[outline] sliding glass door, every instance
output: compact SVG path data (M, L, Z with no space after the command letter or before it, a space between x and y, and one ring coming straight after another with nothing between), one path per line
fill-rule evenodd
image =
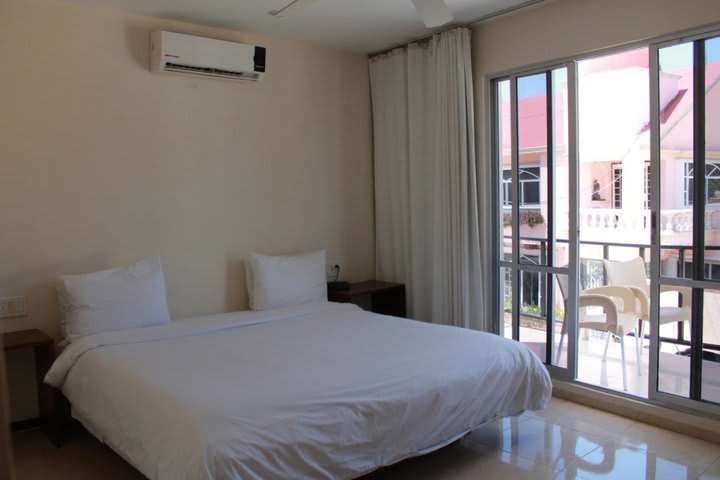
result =
M649 48L644 46L578 60L578 176L579 192L575 204L579 218L579 292L580 296L618 294L605 287L621 284L639 289L634 292L650 300L647 282L651 252L650 191L649 179L650 161L649 129L650 119L650 91ZM640 338L640 328L645 326L635 313L624 312L621 297L611 297L618 304L613 313L617 324L611 325L613 319L599 301L587 303L579 312L578 363L576 380L590 385L644 398L648 398L648 345ZM630 274L613 275L612 266L619 266Z
M497 332L528 345L547 365L553 375L631 396L720 413L720 244L720 38L717 33L702 34L610 51L541 68L515 71L492 80L492 146L495 175L495 255Z
M655 307L651 312L651 398L677 404L716 411L720 396L720 37L697 36L659 44L651 49L653 176L658 180L653 183L655 194L653 259L656 266L651 272L652 296Z
M569 113L572 108L568 91L569 70L575 66L560 65L496 80L493 85L495 129L494 147L497 176L496 214L499 226L497 239L498 279L499 290L497 295L500 313L499 333L526 344L561 376L571 376L573 354L568 356L575 344L567 339L576 334L568 317L573 308L575 296L570 290L574 284L574 238L569 234L574 228L569 209L572 189L572 172Z

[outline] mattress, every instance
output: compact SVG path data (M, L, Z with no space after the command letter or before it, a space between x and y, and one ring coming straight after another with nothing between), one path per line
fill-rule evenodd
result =
M67 346L48 372L45 382L62 390L71 403L73 414L93 433L150 479L355 478L375 469L444 446L477 427L496 418L544 408L551 395L551 380L542 362L524 345L492 334L368 313L351 304L322 303L262 312L238 312L171 322L167 325L103 333L82 338Z

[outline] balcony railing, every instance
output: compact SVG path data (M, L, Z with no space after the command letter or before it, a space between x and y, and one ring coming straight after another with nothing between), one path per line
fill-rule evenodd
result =
M586 230L618 230L624 232L649 232L651 225L651 215L650 210L635 211L619 209L584 208L579 210L579 228ZM660 228L663 233L684 233L693 231L693 211L691 207L684 209L677 209L661 210L659 217ZM705 211L705 230L711 230L720 229L720 209L715 208Z
M584 230L606 230L645 231L649 229L650 225L650 211L645 210L641 212L628 211L617 209L607 209L591 208L589 209L581 209L579 213L579 227Z
M610 247L624 248L637 248L639 257L646 259L646 254L651 248L650 244L578 240L579 247L586 245L602 247L602 254L601 258L593 257L580 257L580 263L599 262L610 259ZM685 278L686 258L691 258L692 250L692 245L662 245L664 251L678 251L678 264L677 277ZM519 236L520 243L526 242L538 247L540 260L539 264L545 264L548 240L544 238L525 236ZM689 347L692 343L684 337L683 322L678 322L677 334L676 338L665 337L661 336L660 341ZM601 265L602 277L597 279L584 278L586 285L581 285L581 290L592 287L607 284L606 273ZM548 302L541 293L545 293L544 281L538 281L537 286L536 298L541 298L541 311L548 311ZM521 310L520 316L542 321L547 321L547 316ZM704 342L702 347L720 351L720 344L708 343ZM720 251L720 246L714 246L706 245L705 250ZM568 244L568 239L557 239L555 244ZM505 235L504 239L511 242L512 236ZM511 314L511 310L506 307L503 312ZM648 332L643 338L649 338ZM554 313L550 314L554 319Z

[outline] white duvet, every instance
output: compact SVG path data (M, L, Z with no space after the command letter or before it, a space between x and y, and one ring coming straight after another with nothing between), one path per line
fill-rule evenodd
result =
M73 415L150 479L352 478L397 461L442 447L494 418L517 414L526 409L543 409L551 394L551 380L542 362L525 346L495 335L367 313L350 304L323 303L264 312L239 312L173 322L168 325L97 334L73 342L64 350L46 376L46 383L61 388L72 404Z

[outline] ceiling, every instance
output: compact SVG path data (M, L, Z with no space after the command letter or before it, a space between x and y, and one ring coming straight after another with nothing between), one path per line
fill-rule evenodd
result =
M285 37L308 42L318 45L352 51L370 53L410 41L431 32L423 24L410 0L318 0L296 15L287 17L273 17L266 12L284 7L291 0L69 0L76 3L141 14ZM489 16L530 3L535 3L539 0L445 0L458 24Z

